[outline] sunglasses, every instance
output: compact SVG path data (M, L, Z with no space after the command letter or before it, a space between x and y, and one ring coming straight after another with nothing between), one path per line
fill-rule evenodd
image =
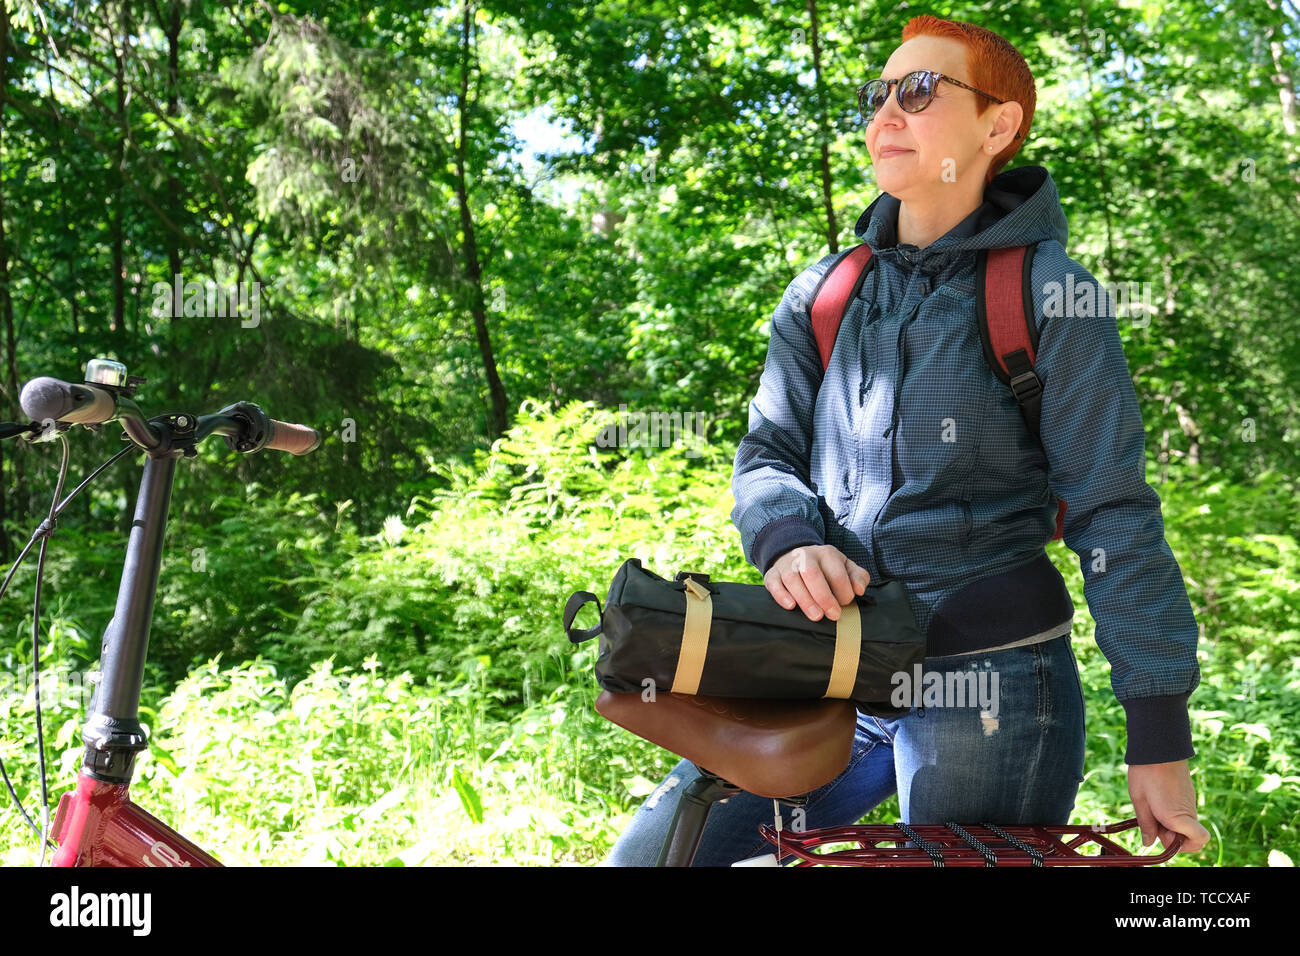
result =
M1006 102L960 81L934 71L920 70L909 73L900 79L888 80L871 80L857 90L858 109L865 122L869 124L875 114L886 102L892 85L897 83L896 100L904 112L913 113L920 112L930 105L940 80L948 82L986 97L999 104ZM1014 138L1021 138L1018 130Z

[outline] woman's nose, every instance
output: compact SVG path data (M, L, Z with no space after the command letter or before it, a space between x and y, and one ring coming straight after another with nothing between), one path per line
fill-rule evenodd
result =
M891 86L889 93L881 107L877 110L872 120L872 124L881 123L893 126L906 114L899 105L896 98L896 86Z

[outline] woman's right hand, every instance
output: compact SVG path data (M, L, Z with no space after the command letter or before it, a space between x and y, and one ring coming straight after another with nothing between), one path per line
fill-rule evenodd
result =
M864 593L870 579L870 575L833 545L799 546L779 557L764 575L764 584L780 605L791 610L797 604L810 620L817 621L824 615L831 620L838 620L841 608Z

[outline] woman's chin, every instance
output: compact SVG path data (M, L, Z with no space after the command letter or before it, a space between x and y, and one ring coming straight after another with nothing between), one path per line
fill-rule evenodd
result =
M914 184L915 176L902 173L888 169L887 163L884 168L875 167L875 180L877 187L882 191L897 196L902 191L906 191Z

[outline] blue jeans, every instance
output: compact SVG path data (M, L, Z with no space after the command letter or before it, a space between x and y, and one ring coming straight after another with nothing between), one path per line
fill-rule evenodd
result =
M802 826L806 830L853 824L897 791L903 823L1067 824L1083 777L1085 718L1082 688L1068 634L1045 642L981 654L925 658L923 672L974 672L984 693L972 702L951 692L946 699L923 698L924 708L893 719L880 719L859 712L849 766L838 777L810 794ZM773 800L742 792L712 806L694 861L694 866L725 866L775 849L757 833L760 822L773 823ZM682 759L639 809L605 862L615 866L654 866L672 820L679 796L700 773L691 762ZM781 804L784 828L791 828L793 808Z

